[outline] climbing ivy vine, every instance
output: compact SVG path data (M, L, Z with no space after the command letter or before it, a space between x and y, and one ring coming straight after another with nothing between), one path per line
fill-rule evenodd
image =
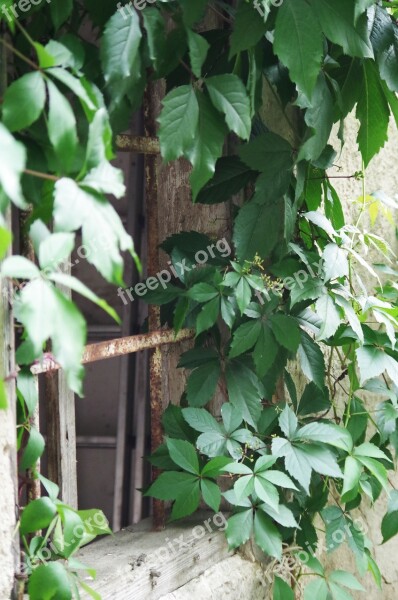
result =
M22 471L34 466L44 447L44 439L30 424L36 401L28 366L40 358L49 339L54 357L66 372L70 388L81 394L83 371L80 363L86 332L83 316L58 285L86 296L117 319L115 312L77 279L59 272L59 266L74 248L76 232L82 229L83 243L94 248L88 259L109 282L124 286L122 251L129 251L139 266L132 241L105 195L124 196L123 174L112 165L115 134L126 127L133 111L140 107L147 82L165 78L167 91L159 118L158 132L163 160L172 161L184 156L191 164L192 202L217 205L244 191L245 202L235 206L231 256L213 255L202 268L178 270L177 264L195 265L195 250L212 245L208 237L191 231L175 235L164 243L178 276L164 291L148 292L145 299L164 306L164 320L177 330L187 325L196 329L195 347L182 355L179 367L191 370L181 407L169 406L164 415L165 442L150 459L163 472L145 493L173 503L171 517L178 520L196 510L201 500L217 512L223 499L231 509L226 532L229 546L235 549L251 539L274 560L305 550L313 577L304 590L304 599L343 600L364 587L347 571L328 572L315 556L322 520L329 552L348 542L361 576L370 571L379 586L382 582L369 540L355 522L355 510L364 500L373 504L381 494L389 494L389 508L381 526L385 542L398 532L398 497L389 480L398 446L397 274L393 253L385 240L361 225L366 212L373 222L386 207L386 197L366 194L366 167L387 141L390 116L398 122L398 52L397 3L372 0L319 0L249 1L167 0L115 7L114 2L52 0L15 15L8 0L2 18L1 52L0 197L2 214L0 248L4 257L12 239L5 220L10 202L29 214L27 230L38 260L15 256L4 259L0 273L16 282L15 314L25 333L16 355L19 366L18 421ZM82 567L72 556L87 537L76 543L68 537L78 519L85 524L85 516L61 504L53 483L42 480L50 495L23 509L20 528L28 562L28 590L31 599L78 597L76 573ZM364 168L351 176L363 182L356 224L348 223L330 173L344 142L344 121L353 110L359 122L357 142ZM268 84L294 137L286 139L269 130L261 118L264 82ZM307 573L299 566L288 581L275 577L274 598L291 599ZM218 26L206 32L199 26L207 10L217 15ZM224 395L220 417L212 416L207 407L216 393ZM296 359L307 382L302 390L290 365ZM51 561L44 564L36 556L53 539ZM85 27L94 28L98 44L86 42ZM363 271L375 281L370 294L361 278ZM369 250L378 253L378 267L369 258ZM45 536L30 536L35 530L46 530ZM107 531L97 527L89 537ZM333 127L337 142L330 143ZM377 405L372 394L384 399Z

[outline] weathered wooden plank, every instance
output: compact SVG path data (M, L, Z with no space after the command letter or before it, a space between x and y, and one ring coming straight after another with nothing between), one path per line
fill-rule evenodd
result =
M47 410L47 440L48 474L50 479L58 484L60 491L60 498L75 509L78 505L77 488L76 443L75 400L74 393L70 390L66 380L66 376L63 370L45 372L45 394ZM63 272L70 274L70 267L63 265ZM70 295L70 290L62 288L63 293Z
M138 525L121 531L111 537L105 538L81 550L77 556L84 564L96 566L97 580L89 584L107 600L156 600L162 596L179 588L208 569L212 565L232 555L228 549L223 529L226 519L220 514L215 517L206 513L200 513L178 525L171 526L161 532L150 532L151 524L149 518ZM85 594L81 598L89 598Z
M160 154L160 144L158 138L147 136L138 136L127 134L121 134L116 136L116 147L119 152L134 152L142 154Z

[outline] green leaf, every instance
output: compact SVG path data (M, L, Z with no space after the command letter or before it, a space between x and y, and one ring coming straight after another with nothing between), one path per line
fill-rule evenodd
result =
M27 206L23 198L22 190L20 180L21 176L26 164L26 151L25 146L21 143L16 141L6 128L0 122L0 183L3 191L18 207L23 209Z
M348 277L349 271L347 256L347 253L336 244L330 242L324 249L322 257L324 262L324 274L325 272L324 281L325 283L333 279L344 277Z
M193 201L197 200L197 195L206 183L214 176L216 161L221 156L226 132L224 125L220 120L218 114L204 94L200 92L196 92L196 103L199 108L199 113L193 139L190 146L186 145L184 154L190 161L193 167L190 179L192 191ZM188 128L191 124L187 124L183 127L187 128L183 135L188 135Z
M353 445L351 435L347 430L332 423L321 423L317 422L315 423L309 423L297 431L294 436L294 440L307 440L313 442L319 442L333 446L350 453Z
M333 600L353 600L353 597L347 591L336 584L330 581L329 582L329 588L332 594Z
M325 579L315 579L310 582L305 588L304 595L304 600L314 600L316 597L316 600L328 600L329 596L329 591Z
M50 499L54 501L58 498L59 492L59 486L48 479L41 474L39 472L38 477L44 488L48 494Z
M204 331L211 328L216 322L218 318L220 309L220 302L219 298L215 298L203 306L197 318L196 327L196 334L197 336Z
M279 502L279 495L277 490L275 486L268 481L263 474L258 474L254 479L254 489L258 497L269 506L277 512L278 512ZM242 477L237 483L243 479ZM238 498L239 500L239 496L237 493Z
M21 394L26 405L28 411L28 415L32 416L36 408L38 401L38 389L36 385L34 377L28 368L24 368L18 373L17 382L17 388L18 394Z
M282 556L282 537L278 530L269 518L260 510L256 510L254 518L254 538L256 542L265 553L266 554L280 560Z
M3 122L8 129L13 132L25 129L34 123L40 116L44 108L46 97L45 85L43 75L37 71L35 72L26 74L19 78L8 87L5 93L2 108L2 118Z
M65 558L67 558L73 554L83 541L83 536L76 533L76 531L84 531L84 526L83 521L77 512L62 504L57 504L57 510L59 515L60 515L63 528L63 537L60 550Z
M191 444L183 440L169 439L166 440L167 447L169 451L171 459L179 466L190 473L199 474L199 463L197 454L195 448Z
M159 132L159 138L163 160L168 161L175 160L192 149L197 133L197 128L199 120L199 106L197 96L192 86L188 85L184 85L176 88L167 94L163 100L163 108L158 120L160 125Z
M357 141L366 167L372 159L384 145L388 138L387 133L389 118L389 107L382 88L377 70L373 62L368 60L363 62L363 85L357 106L356 112L356 116L360 123Z
M278 343L291 352L297 352L301 340L300 333L300 329L297 320L292 317L279 313L272 315L269 319L273 333Z
M236 357L252 348L258 339L262 326L261 322L258 320L252 320L243 324L235 331L231 345L231 349L229 355L230 359Z
M230 131L234 132L240 137L245 140L249 140L251 129L251 116L250 101L245 88L240 78L233 74L225 74L212 77L206 79L206 86L213 104L217 110L225 114L225 119Z
M305 121L310 130L310 133L300 150L297 160L310 160L314 161L320 157L328 142L331 132L334 120L334 101L325 77L322 73L318 78L314 91L311 98L311 106L305 111Z
M76 127L76 119L70 104L66 98L49 79L47 85L49 97L48 130L48 135L56 153L62 170L68 172L72 164L78 143Z
M300 528L293 514L290 509L283 505L278 505L278 511L276 511L266 504L262 504L261 509L269 515L275 521L284 527L289 528ZM300 524L303 522L300 520Z
M322 390L324 389L324 380L325 366L323 353L319 347L306 332L301 331L301 343L299 347L298 353L302 370L303 372L309 380L314 382L317 387Z
M297 430L298 425L298 421L296 416L292 409L286 404L285 408L280 415L278 420L280 428L287 438L293 438Z
M208 477L218 477L222 472L225 466L230 463L230 458L226 457L218 456L208 462L203 469L201 475Z
M20 529L21 535L25 535L31 533L47 528L56 514L56 506L49 498L44 497L32 501L23 510L20 523Z
M54 357L65 370L67 374L68 384L76 393L81 394L81 382L84 371L81 365L81 360L86 338L86 324L81 314L73 302L42 279L36 279L25 286L15 303L15 310L17 318L26 328L29 339L32 343L36 355L40 355L44 343L48 338L52 339Z
M249 510L245 510L232 516L228 519L227 526L225 531L228 543L229 549L234 549L240 546L249 540L253 531L253 512L251 508Z
M196 203L209 204L215 204L224 202L228 200L242 189L251 181L256 177L256 173L250 169L236 156L230 156L228 157L221 157L217 162L215 168L215 173L213 177L199 193L196 198Z
M215 393L220 376L220 365L218 361L209 363L195 369L190 376L187 383L187 400L189 405L195 407L203 406L211 400Z
M220 507L221 497L221 493L219 487L213 482L207 479L202 478L201 481L201 490L203 498L207 505L211 508L217 513Z
M275 340L274 335L266 324L263 324L253 353L253 358L256 368L256 372L260 378L264 377L274 362L278 352L278 345Z
M169 471L160 474L155 481L146 492L144 496L151 496L163 500L175 500L180 495L184 494L186 490L191 488L198 480L197 476L184 472Z
M200 498L200 487L198 479L187 489L180 495L176 499L173 505L171 519L179 519L189 515L195 512L199 506Z
M239 410L244 420L251 425L255 426L261 414L261 399L263 396L263 390L260 383L252 371L247 367L237 361L233 361L226 366L226 379L230 403Z
M356 458L362 465L366 467L369 471L376 479L384 489L389 494L389 485L387 472L384 466L378 461L374 459L358 455Z
M93 250L87 254L87 261L94 265L107 280L118 285L123 285L122 277L124 261L120 253L122 251L128 251L135 257L133 240L126 232L120 218L110 203L102 198L83 190L72 179L62 178L55 184L54 213L55 226L57 231L74 231L82 227L83 244ZM101 238L99 238L98 232L101 232Z
M206 39L202 36L196 33L190 29L187 30L189 52L192 71L196 77L200 78L203 64L206 59L207 54L210 46Z
M236 12L233 31L230 40L230 57L234 57L238 53L253 47L258 43L265 34L267 30L263 19L252 3L240 2L240 3Z
M344 479L342 493L342 502L348 502L352 500L357 496L359 488L359 481L362 471L362 466L354 457L348 456L345 461L344 474Z
M284 139L278 135L272 132L267 132L256 137L246 145L241 146L239 153L244 163L252 169L262 173L267 183L272 184L278 178L289 181L289 173L293 167L292 149L289 143Z
M66 570L60 562L51 562L39 566L33 571L29 578L28 588L29 598L32 600L55 600L72 600L72 592L68 575Z
M360 381L361 387L367 381L382 374L385 370L397 386L398 384L398 365L396 361L382 350L374 346L364 346L357 349L356 353L360 375Z
M54 77L72 91L81 101L84 107L90 114L98 109L97 103L94 104L92 97L95 97L95 93L92 89L90 95L87 89L89 86L88 81L84 87L83 83L84 79L80 79L74 76L64 68L55 67L47 70L46 73Z
M262 259L269 258L271 252L278 242L282 227L283 219L283 206L281 201L275 198L273 201L263 202L257 201L256 197L242 206L235 220L233 238L238 258L244 260L252 260L257 253Z
M344 0L312 0L313 9L317 16L320 22L322 30L328 39L341 46L347 55L362 58L373 58L373 51L370 42L367 29L367 20L365 15L357 19L357 24L354 26L354 13L355 3Z
M391 493L387 513L383 518L381 526L381 530L383 538L383 543L388 541L398 533L398 493L396 490L392 490Z
M32 426L29 432L29 436L27 444L25 448L20 462L19 467L21 471L28 469L35 466L38 460L42 455L44 451L45 446L45 442L43 437L39 431L34 427Z
M18 279L34 279L40 277L40 272L36 265L33 262L22 256L15 255L6 258L3 262L1 266L1 273L2 277L6 277Z
M296 83L299 89L310 99L321 68L323 53L323 45L322 34L318 20L311 6L304 0L285 0L277 12L274 39L274 50L280 59L289 69L291 79Z
M51 0L50 9L52 22L53 22L55 29L58 29L69 17L72 12L73 8L73 0Z
M122 322L115 310L104 300L100 298L79 280L76 278L63 273L50 273L49 279L59 285L64 286L81 295L97 305L101 308L118 323Z
M331 573L329 577L329 581L342 585L349 588L349 589L361 591L366 591L363 587L354 576L350 573L346 571L342 570L336 570Z
M128 11L126 19L119 10L115 12L106 25L101 41L101 48L100 50L101 62L105 80L112 93L112 99L116 101L120 100L126 92L130 82L139 79L140 67L140 60L139 49L142 36L137 10Z
M8 404L7 393L5 384L4 380L0 377L0 410L5 410L8 408Z
M273 592L273 600L294 600L294 593L290 586L282 579L277 576L274 577Z
M68 233L54 233L49 236L40 243L39 250L39 261L41 269L48 269L55 270L57 266L71 254L75 243L75 238L74 234Z

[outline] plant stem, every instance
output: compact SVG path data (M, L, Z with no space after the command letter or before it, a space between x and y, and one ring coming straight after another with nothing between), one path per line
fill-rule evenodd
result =
M39 178L56 182L60 179L59 178L53 175L36 171L35 170L25 169L24 172L25 174L33 176Z

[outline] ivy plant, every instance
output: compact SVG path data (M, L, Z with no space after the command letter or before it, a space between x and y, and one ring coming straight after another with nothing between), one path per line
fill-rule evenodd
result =
M29 214L26 234L31 239L37 260L7 255L0 272L14 281L16 318L24 333L16 356L20 366L18 412L21 471L32 468L45 447L42 436L30 423L36 401L29 389L29 366L41 357L48 341L74 392L82 391L81 357L85 340L84 318L63 290L67 288L94 301L116 318L114 311L79 281L59 269L74 247L76 232L81 230L84 244L93 249L87 258L106 280L123 287L123 252L128 251L139 266L132 241L107 197L121 198L125 192L122 173L112 165L115 134L127 127L132 112L140 107L147 82L165 79L166 92L157 124L163 161L185 158L192 164L190 179L193 203L222 204L244 191L245 202L233 206L232 257L215 258L175 279L165 291L147 292L146 300L165 305L164 320L177 330L184 326L196 328L195 348L182 355L179 367L191 370L181 407L170 406L164 414L165 442L150 459L163 472L145 493L173 503L172 519L194 512L202 500L216 512L222 504L231 510L225 535L232 549L252 538L265 553L279 561L285 553L320 548L316 519L323 520L329 552L346 542L354 554L361 577L368 569L379 586L382 579L368 539L355 525L353 512L365 498L373 504L382 493L391 495L382 526L384 541L396 534L397 501L388 478L398 448L397 421L398 354L396 349L397 287L393 253L385 240L363 225L366 212L373 221L396 204L384 195L366 193L366 167L387 141L390 116L398 122L397 3L374 0L195 1L177 0L149 2L139 10L127 3L116 9L113 2L52 0L16 17L8 0L1 15L0 252L4 259L12 241L6 218L10 203ZM79 597L75 578L81 566L72 557L85 538L73 543L69 531L85 517L62 504L52 483L42 481L49 495L21 510L20 531L29 565L27 590L32 598ZM344 121L353 110L359 123L357 141L363 169L346 175L363 182L356 223L347 223L330 171L344 142ZM363 586L347 571L330 572L310 552L307 565L314 576L305 588L305 598L342 600ZM284 137L268 129L261 117L266 82L292 135ZM175 267L183 255L192 262L196 233L183 232L162 243ZM289 582L275 576L273 598L291 599L307 572L299 568ZM306 382L304 390L292 376L291 362L297 360ZM208 11L217 11L218 24L210 30L200 26ZM211 415L208 403L217 395L222 397L221 415ZM98 45L89 44L81 30L82 22L94 30ZM49 546L52 554L45 564L37 558L39 550ZM373 279L374 289L366 289L362 273ZM338 131L338 145L330 143L332 130ZM364 390L378 401L363 401ZM1 387L0 407L8 402ZM47 533L31 537L37 529Z

